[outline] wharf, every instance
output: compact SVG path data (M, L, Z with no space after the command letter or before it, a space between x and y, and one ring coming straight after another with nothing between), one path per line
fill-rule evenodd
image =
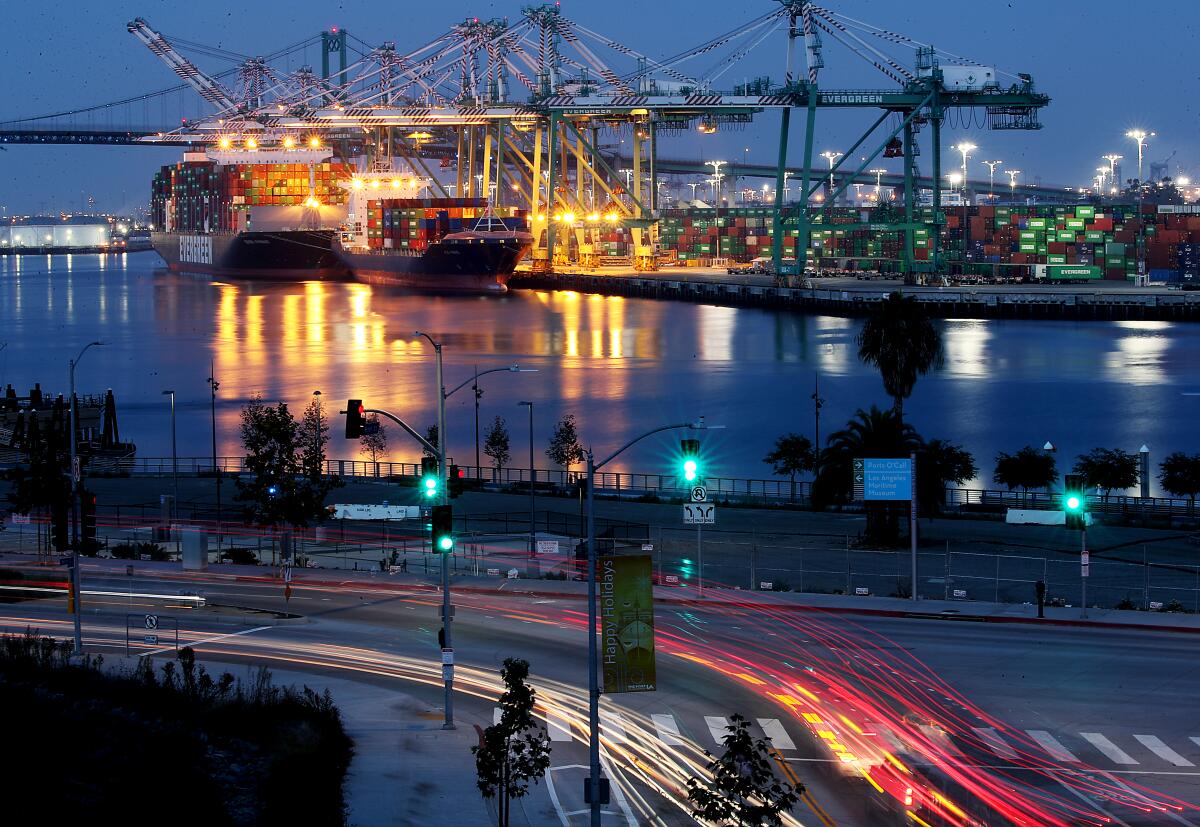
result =
M542 274L516 273L508 284L513 289L572 290L587 293L683 301L717 305L788 309L838 316L862 316L897 289L916 298L933 318L1012 319L1200 321L1200 292L1187 292L1160 287L1135 287L1120 282L1079 285L991 285L946 287L904 286L900 281L883 279L817 278L807 287L776 286L773 277L728 275L723 268L678 268L649 274L626 268L600 268L591 271Z

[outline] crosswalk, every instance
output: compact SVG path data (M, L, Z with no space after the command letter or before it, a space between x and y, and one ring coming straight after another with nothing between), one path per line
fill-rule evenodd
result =
M1200 763L1200 736L1172 736L1168 739L1149 733L1116 734L1093 731L1064 732L1041 729L1001 729L993 727L975 727L953 735L927 724L914 727L926 740L957 759L986 762L989 755L1006 763L1106 767L1134 772L1196 769ZM708 750L722 743L731 719L718 715L697 716L696 720L683 720L674 713L635 713L612 709L601 709L601 735L606 742L616 745L652 739L664 747L681 747L693 742ZM753 718L750 725L756 736L766 738L774 748L785 754L798 752L798 742L812 744L823 725L809 726L797 719ZM558 708L550 708L543 711L550 741L565 743L584 736L586 719L573 718ZM898 753L911 752L913 746L885 723L865 722L860 736L875 740L880 747ZM500 709L494 710L494 721L499 721Z

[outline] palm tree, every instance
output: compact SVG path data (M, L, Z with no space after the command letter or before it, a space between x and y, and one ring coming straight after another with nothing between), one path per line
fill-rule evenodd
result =
M894 399L894 410L898 418L903 419L903 400L910 396L918 378L943 363L943 347L940 333L915 299L896 292L883 301L867 320L856 339L860 361L878 368L886 392Z
M845 427L829 436L822 458L819 474L813 486L813 501L819 507L824 504L849 502L853 497L853 460L864 458L901 458L922 450L923 442L912 426L904 423L895 410L883 411L873 405L869 411L859 410ZM872 539L889 542L898 538L898 516L904 510L887 503L865 503L867 522L866 535Z

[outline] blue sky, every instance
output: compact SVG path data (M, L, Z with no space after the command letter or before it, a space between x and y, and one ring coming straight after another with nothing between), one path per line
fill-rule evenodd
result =
M1200 64L1194 58L1200 7L1194 0L1165 0L1142 7L1113 0L931 0L884 3L868 0L829 0L830 9L1007 70L1029 72L1053 99L1040 132L945 131L947 147L963 136L980 147L975 159L997 158L1026 172L1022 179L1076 186L1089 181L1102 155L1115 151L1136 162L1136 148L1123 135L1128 128L1143 127L1158 132L1146 159L1161 160L1175 152L1170 169L1200 179L1200 134L1196 121L1200 87ZM522 2L375 3L302 0L265 3L184 3L177 0L114 1L64 0L56 3L14 2L5 7L8 36L0 61L6 92L0 107L0 120L95 104L173 85L176 77L125 30L126 21L140 15L163 33L245 54L266 54L336 24L372 44L394 39L402 50L427 42L467 16L517 18ZM145 203L154 169L179 157L176 150L133 148L10 147L0 154L0 203L10 213L77 208L88 194L105 210ZM653 57L674 54L773 8L768 0L743 3L665 0L655 3L609 0L602 4L565 0L563 14ZM751 161L774 158L778 115L763 115L743 132L665 141L659 151L664 157L735 158L749 146ZM888 81L827 38L823 88L881 88ZM869 111L823 116L818 125L816 149L845 149L874 118ZM783 74L784 38L780 35L755 50L727 79ZM790 153L793 162L801 156L803 136L794 130ZM214 72L231 64L200 57L198 65ZM958 163L958 155L946 150L948 166ZM986 169L973 163L972 175L985 176ZM928 149L920 162L928 170ZM888 50L907 59L908 51Z

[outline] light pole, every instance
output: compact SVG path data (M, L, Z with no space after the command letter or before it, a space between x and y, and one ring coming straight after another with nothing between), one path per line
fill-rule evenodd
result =
M879 201L881 196L881 181L882 175L887 173L887 169L876 168L868 171L876 176L875 190L876 200Z
M439 483L439 505L447 505L447 492L448 476L446 467L445 392L443 380L443 367L442 344L426 333L415 331L414 336L422 337L428 340L434 348L436 365L435 371L435 383L437 395L437 411L438 431L437 452ZM449 561L450 553L442 553L441 585L442 589L442 619L444 635L444 649L452 650L449 569ZM456 729L453 718L453 664L443 665L444 689L444 722L442 728L446 730Z
M1009 176L1010 180L1010 201L1015 200L1015 190L1017 186L1017 177L1023 172L1020 170L1014 170L1010 169L1005 171L1005 174Z
M969 154L975 150L977 146L968 142L961 142L952 148L961 153L962 159L962 182L964 197L966 192L968 179L968 167L967 165Z
M1128 130L1125 136L1137 142L1138 152L1138 175L1139 193L1143 180L1143 165L1144 149L1147 139L1151 137L1156 137L1156 133L1138 129Z
M963 203L963 218L962 239L962 273L966 275L967 239L967 216L965 192L965 187L960 195L960 199ZM961 173L953 172L955 173L949 173L946 177L952 188L957 189L962 179Z
M535 483L536 477L534 469L534 438L533 425L534 403L530 401L523 401L518 403L520 407L529 407L529 445L530 479L529 485L530 503L530 523L529 546L529 555L531 559L535 557L536 551L535 492Z
M996 196L994 184L994 177L995 169L1003 163L1001 160L988 160L980 162L989 167L989 194L990 200L994 203L996 199Z
M93 341L84 346L73 360L69 361L70 407L70 444L71 476L72 538L71 584L74 613L74 654L79 655L83 653L80 598L79 537L79 488L81 477L81 469L77 451L77 403L75 389L75 368L87 350L94 346L103 346L103 341Z
M841 157L843 153L831 151L826 151L821 153L821 157L825 158L829 165L829 189L831 198L834 192L834 176L833 171L836 160Z
M599 739L599 702L600 692L597 661L598 645L596 628L597 618L597 554L595 538L594 493L595 473L633 445L650 436L669 430L688 429L704 430L717 428L721 426L706 426L702 416L698 422L665 425L646 432L630 441L599 463L595 463L593 452L590 448L585 451L586 472L588 616L589 741L589 775L590 827L601 827Z
M173 498L171 513L172 521L177 521L178 515L178 495L177 453L176 432L176 419L175 390L162 390L162 395L170 395L170 412L171 424L172 458Z
M476 366L473 376L451 390L444 393L444 398L448 399L453 394L469 385L472 386L475 398L475 446L476 472L478 476L479 462L479 414L480 400L484 391L478 386L478 379L488 374L500 372L511 372L515 373L526 372L537 372L537 369L529 368L522 368L518 363L507 367L495 368L480 372Z
M215 402L219 383L215 378L215 362L210 360L210 376L207 381L210 386L211 420L212 426L212 455L213 471L216 481L217 535L218 549L220 544L220 535L222 514L221 513L221 473L217 461L217 425L215 409Z
M688 182L686 185L691 187L691 196L693 203L696 199L695 193L697 188L703 182Z
M1120 181L1117 180L1116 166L1116 162L1123 159L1123 156L1118 154L1109 154L1101 157L1109 163L1110 175L1110 179L1112 183L1112 189L1114 195L1120 187Z
M714 204L716 212L717 234L717 248L715 258L722 258L721 243L720 220L721 190L721 180L720 167L727 164L725 161L709 161L704 164L713 166L714 172Z

